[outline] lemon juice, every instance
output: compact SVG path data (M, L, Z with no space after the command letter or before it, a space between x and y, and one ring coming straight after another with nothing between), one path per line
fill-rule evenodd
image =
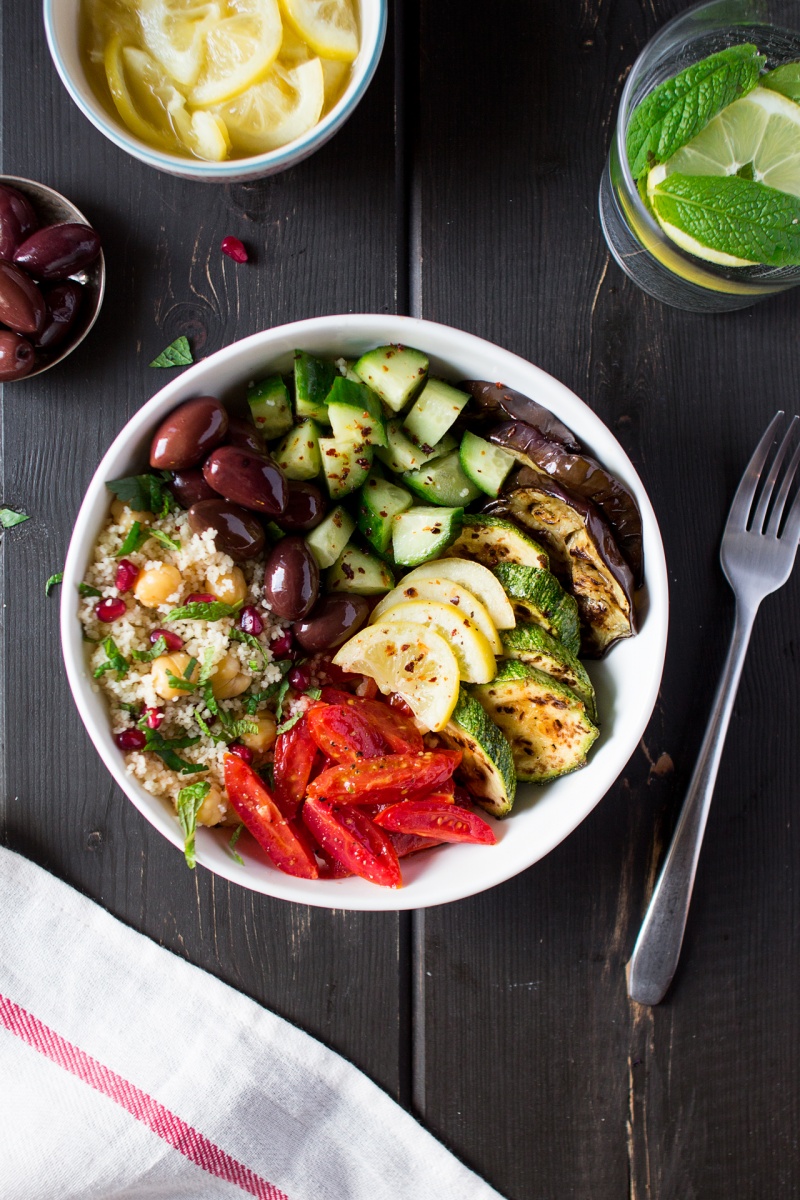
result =
M270 152L303 136L337 103L348 83L360 43L354 0L81 0L81 52L87 75L101 102L140 140L159 151L216 162Z

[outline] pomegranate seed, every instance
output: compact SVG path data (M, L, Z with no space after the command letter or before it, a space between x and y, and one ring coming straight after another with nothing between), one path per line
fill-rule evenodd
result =
M231 743L228 748L228 752L235 754L243 760L246 764L251 765L253 760L253 751L248 747L240 743Z
M183 646L183 639L178 635L172 631L160 628L152 631L149 636L150 643L154 645L161 638L163 638L168 649L173 652L180 650Z
M272 642L270 648L274 658L279 659L285 659L291 657L294 653L294 645L292 636L290 632L286 631L279 638Z
M202 603L212 603L216 601L216 597L214 595L207 593L193 593L188 596L184 602L185 604Z
M299 691L306 691L311 685L311 677L303 667L293 667L286 676L291 687Z
M157 707L150 707L145 710L146 723L149 729L157 730L163 721L164 713L162 709Z
M104 600L97 605L95 612L97 619L106 623L110 623L125 615L127 608L126 602L120 598L118 599L108 599Z
M115 585L117 589L120 593L125 593L131 590L140 573L139 568L128 559L122 559L119 564L116 576Z
M124 751L139 750L143 749L147 743L146 735L141 731L137 729L128 729L116 735L114 739L115 743L119 749Z
M264 625L260 615L254 606L248 605L243 608L240 614L238 623L239 627L243 632L256 636L263 632Z
M230 235L224 237L221 243L221 251L237 263L243 263L248 261L248 254L244 245L241 240L234 236Z

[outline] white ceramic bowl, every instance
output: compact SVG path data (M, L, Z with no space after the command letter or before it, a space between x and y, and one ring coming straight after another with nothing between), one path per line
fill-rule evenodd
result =
M48 44L53 61L64 85L75 103L96 128L119 148L148 165L170 174L202 181L234 182L262 178L279 172L302 161L330 139L352 113L364 94L376 70L385 39L388 0L356 0L359 15L360 47L347 88L331 111L308 133L285 146L265 154L213 163L158 151L137 137L100 103L85 74L79 52L79 12L82 0L44 0L44 21Z
M316 318L267 330L238 342L200 362L158 392L125 426L106 454L92 480L78 516L66 560L61 597L62 644L70 686L87 731L115 780L144 816L176 847L175 871L184 870L181 834L171 805L150 795L125 772L123 757L112 741L105 702L90 678L77 615L77 585L83 578L95 541L108 512L110 497L104 481L142 470L155 426L176 406L194 395L211 394L229 402L240 399L248 381L273 372L290 370L294 348L329 357L355 357L377 344L400 343L420 348L430 356L432 371L447 377L498 380L543 402L577 433L585 447L632 489L640 505L644 532L646 587L640 594L641 631L636 637L617 644L605 660L587 665L597 690L602 729L585 768L541 788L521 787L512 817L494 824L499 843L494 847L449 845L403 859L403 890L384 889L355 878L333 881L305 881L282 874L240 842L247 865L239 867L226 849L230 831L201 830L198 835L198 861L210 870L254 891L302 903L339 909L390 910L436 905L475 894L514 876L548 853L582 821L612 785L639 743L655 704L665 655L668 620L668 585L662 542L651 504L637 475L622 448L598 417L565 386L524 360L472 335L438 324L392 315L345 315Z

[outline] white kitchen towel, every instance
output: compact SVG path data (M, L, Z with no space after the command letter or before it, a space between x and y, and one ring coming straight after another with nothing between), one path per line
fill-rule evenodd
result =
M123 925L101 908L23 857L0 847L0 1195L3 1200L135 1200L258 1197L262 1200L499 1200L499 1194L473 1174L362 1073L325 1046L222 983Z

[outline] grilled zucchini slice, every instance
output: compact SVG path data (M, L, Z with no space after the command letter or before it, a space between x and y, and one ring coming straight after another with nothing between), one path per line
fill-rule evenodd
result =
M462 751L462 760L457 775L458 780L466 787L484 809L497 818L507 816L513 805L516 788L516 780L511 749L506 737L486 713L480 703L462 688L457 705L447 726L437 736L449 748Z
M487 516L482 514L465 514L461 535L446 553L450 556L468 559L479 562L492 569L501 563L511 563L544 569L550 568L548 554L540 544L524 533L513 523L498 517Z
M576 655L580 649L580 628L577 604L574 597L565 592L556 578L548 570L508 563L497 565L494 572L509 598L516 618L525 622L533 622L561 641L571 654Z
M571 688L586 705L588 715L593 722L597 723L596 702L594 688L587 672L577 657L569 652L562 642L553 637L538 625L527 624L502 632L503 658L519 660L544 672Z

